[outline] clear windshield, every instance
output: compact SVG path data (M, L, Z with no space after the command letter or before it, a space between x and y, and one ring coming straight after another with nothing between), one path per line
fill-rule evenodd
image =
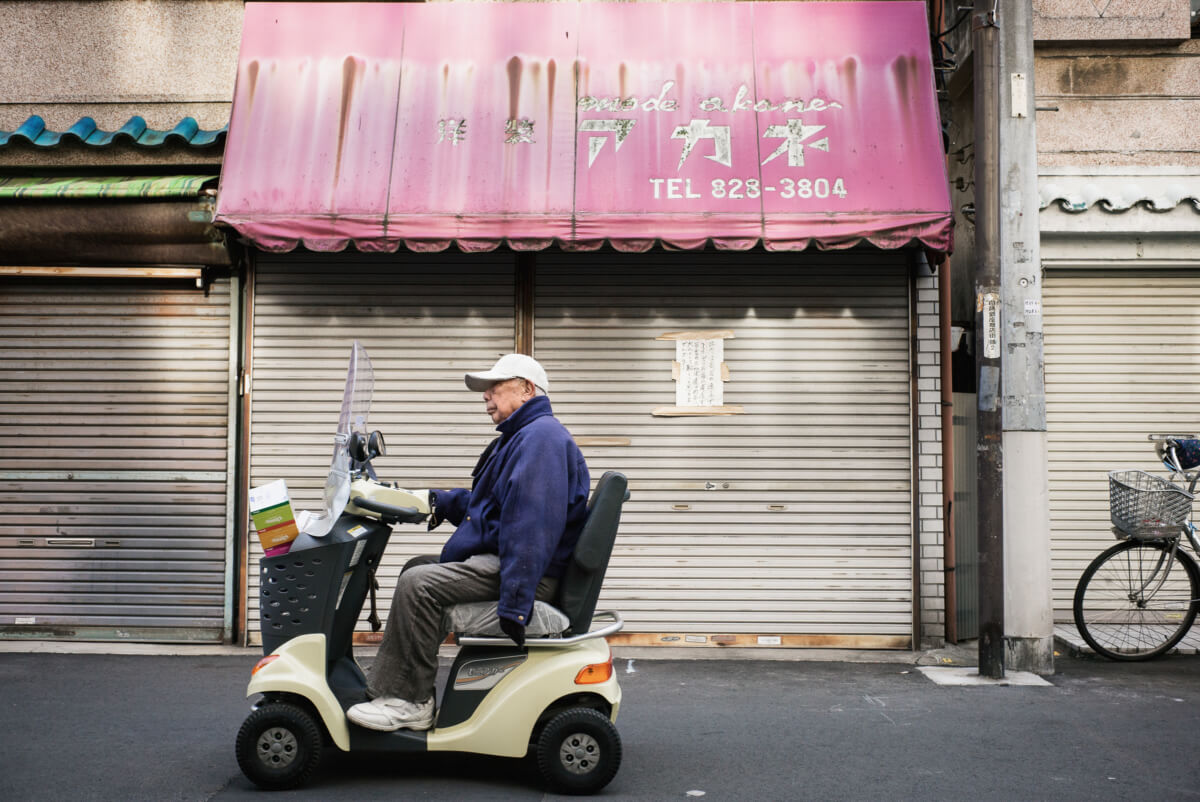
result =
M373 389L373 372L370 360L364 348L355 340L351 351L340 415L334 438L333 454L323 496L324 510L318 513L302 514L300 530L317 538L328 533L348 502L350 491L350 460L348 443L352 432L366 433L366 426Z

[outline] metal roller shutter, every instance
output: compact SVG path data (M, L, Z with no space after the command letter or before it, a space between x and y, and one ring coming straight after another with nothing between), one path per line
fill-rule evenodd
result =
M285 478L295 509L318 509L333 442L351 344L356 339L364 344L373 363L375 386L368 427L384 432L389 455L374 462L381 479L412 488L465 486L477 458L495 433L479 395L464 388L463 373L489 367L499 355L514 350L514 253L464 254L456 251L437 254L402 253L392 256L299 253L258 256L253 309L250 462L251 487ZM439 552L451 529L446 525L432 533L414 525L396 528L379 572L381 617L385 617L398 570L411 555ZM248 578L248 638L259 643L257 565L262 553L257 538L252 536ZM358 631L370 631L364 620Z
M977 397L975 393L953 393L954 501L953 511L955 532L954 576L956 596L956 634L959 641L977 638L979 633L979 557L978 553L976 484L978 475L977 442Z
M1063 270L1046 274L1044 289L1045 362L1054 607L1057 621L1070 622L1074 588L1083 569L1101 550L1114 542L1109 522L1107 471L1126 467L1159 472L1161 467L1146 436L1154 432L1200 432L1200 417L1200 273L1178 271L1170 272L1126 271L1088 272Z
M613 468L629 475L632 493L601 602L624 613L630 642L770 644L907 648L912 642L912 482L908 274L902 254L874 252L786 255L757 252L652 253L639 256L607 252L576 254L548 251L537 255L535 354L548 370L555 411L582 444L594 478ZM723 357L732 374L724 389L725 403L744 406L745 414L711 417L654 417L650 411L675 402L674 343L655 339L664 332L732 329Z
M0 540L0 636L175 641L220 641L231 609L226 592L227 476L230 393L230 281L218 279L206 291L169 281L5 278L0 300Z

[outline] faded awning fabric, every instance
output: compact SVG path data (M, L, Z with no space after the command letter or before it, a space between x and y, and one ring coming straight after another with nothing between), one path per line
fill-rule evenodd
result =
M217 217L261 249L338 251L352 243L362 251L441 250L455 242L462 250L567 248L643 251L655 246L786 250L847 248L865 241L885 249L917 244L947 252L951 243L950 207L924 2L602 3L271 3L247 3L234 104L218 196Z
M0 176L0 262L6 265L99 266L227 266L233 264L226 242L228 230L212 225L213 201L208 191L217 184L217 175L173 175L165 176Z
M216 175L181 175L175 176L62 177L0 177L0 199L137 198L196 198L208 182L216 183Z

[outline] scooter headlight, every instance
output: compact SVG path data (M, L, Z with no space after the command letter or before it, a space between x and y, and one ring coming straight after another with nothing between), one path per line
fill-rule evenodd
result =
M278 653L266 656L259 661L252 670L251 675L254 676L259 671L264 668L279 657Z

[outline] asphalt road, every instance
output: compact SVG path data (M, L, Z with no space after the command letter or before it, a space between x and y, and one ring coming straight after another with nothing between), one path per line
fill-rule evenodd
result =
M860 663L618 659L624 701L619 721L625 759L616 778L600 797L617 800L941 800L1200 800L1200 760L1194 746L1200 726L1200 656L1170 656L1151 663L1125 665L1063 656L1049 687L948 687L933 683L911 663ZM533 762L463 755L391 757L329 753L314 783L302 790L273 796L257 790L239 773L234 754L234 737L250 707L243 690L258 653L248 650L241 656L127 656L0 652L0 798L7 800L353 800L389 799L530 800L546 798Z

